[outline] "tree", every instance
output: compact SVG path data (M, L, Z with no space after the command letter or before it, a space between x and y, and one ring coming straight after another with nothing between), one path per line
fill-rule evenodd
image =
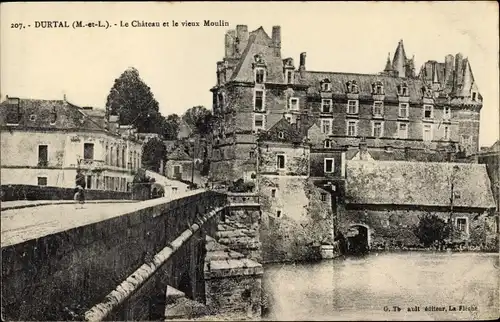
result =
M211 111L202 106L194 106L185 112L182 117L185 122L189 125L199 134L204 135L212 133L213 121L213 116Z
M166 140L175 140L177 137L179 132L180 122L180 117L176 114L171 114L164 118L163 125L163 138Z
M429 247L436 241L442 244L445 240L450 235L450 231L449 226L445 221L441 219L436 215L427 213L421 217L418 224L414 229L415 234L423 244L425 247Z
M150 89L140 77L137 69L131 67L124 71L115 81L107 98L106 109L106 115L119 115L119 124L126 125L134 125L139 132L161 133L163 125L161 114L159 112L159 105Z
M142 163L144 167L153 170L151 171L159 172L160 168L161 161L166 159L166 148L162 140L157 138L153 138L146 142L143 146L142 159Z

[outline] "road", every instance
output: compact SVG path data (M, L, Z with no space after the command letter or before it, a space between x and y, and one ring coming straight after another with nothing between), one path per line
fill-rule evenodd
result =
M51 234L86 225L122 215L140 208L144 207L144 203L149 203L150 201L145 202L125 203L93 203L85 204L82 209L73 203L71 204L64 204L46 205L35 207L28 207L1 211L1 247L19 243Z

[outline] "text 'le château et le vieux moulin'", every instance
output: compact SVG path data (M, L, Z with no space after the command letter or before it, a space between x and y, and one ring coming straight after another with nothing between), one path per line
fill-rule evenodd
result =
M34 21L34 28L53 28L98 27L111 27L109 26L138 28L151 27L228 27L229 23L225 20L221 20L213 21L215 20L192 21L187 20L179 21L175 20L165 21L155 21L133 20L128 21L120 20L119 23L111 23L108 21L98 20L90 22L85 21L52 20L54 21Z

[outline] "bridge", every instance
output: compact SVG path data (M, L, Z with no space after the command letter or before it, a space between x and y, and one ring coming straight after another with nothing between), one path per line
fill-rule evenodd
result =
M83 205L83 209L68 201L11 202L2 204L1 222L2 278L2 320L152 320L224 314L241 314L252 317L260 316L262 266L258 262L260 258L260 243L259 238L260 208L258 196L251 194L232 194L213 191L198 190L180 193L174 196L138 202L97 201Z

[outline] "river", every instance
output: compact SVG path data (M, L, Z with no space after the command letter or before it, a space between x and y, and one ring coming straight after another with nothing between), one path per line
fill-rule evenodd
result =
M270 296L271 307L264 319L275 320L408 320L490 319L499 317L499 254L473 253L445 253L409 252L405 253L372 253L366 257L338 259L304 264L266 264L262 287Z

